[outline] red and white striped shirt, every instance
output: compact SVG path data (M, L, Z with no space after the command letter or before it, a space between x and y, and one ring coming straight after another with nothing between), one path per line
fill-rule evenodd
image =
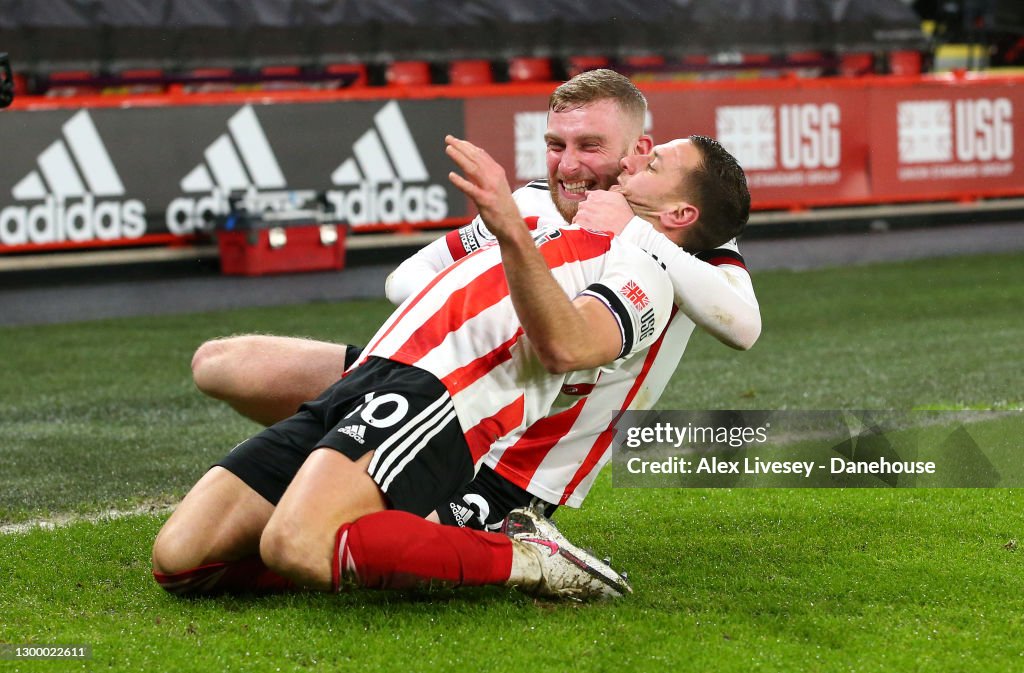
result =
M606 234L556 222L541 222L533 236L556 281L571 299L584 293L605 303L619 324L623 344L619 359L606 367L562 376L546 372L514 312L497 245L488 245L465 256L434 277L423 290L406 300L370 341L359 361L371 356L386 358L429 371L449 389L475 463L504 438L522 436L535 422L549 415L567 379L594 384L602 371L612 371L657 341L672 312L672 287L663 269L648 253Z
M609 457L614 423L621 410L646 410L654 407L676 370L696 324L681 311L673 310L668 326L652 347L624 360L612 371L569 374L547 415L520 432L497 439L483 461L498 474L547 502L579 507ZM661 252L677 294L688 288L692 299L705 299L706 305L694 308L712 314L758 310L751 280L734 241L695 258L678 250ZM434 273L494 240L478 217L474 222L431 244L402 264L389 281L396 288L419 287L424 276ZM545 183L539 180L513 192L519 209L525 215L538 215L552 220L559 218ZM658 244L672 246L667 239L653 240L649 225L646 230L630 225L619 238L633 241L645 249L656 251ZM692 291L702 283L707 284L707 293ZM711 270L703 260L718 268ZM708 279L709 271L718 276Z
M602 373L596 385L574 386L570 380L548 415L517 436L498 439L483 462L503 477L548 502L579 507L603 467L611 457L610 446L615 433L614 424L621 410L653 408L678 365L695 324L681 312L674 310L667 328L650 348L629 358L614 371Z

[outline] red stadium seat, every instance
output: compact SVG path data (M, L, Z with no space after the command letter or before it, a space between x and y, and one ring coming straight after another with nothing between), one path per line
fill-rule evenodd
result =
M857 77L873 73L874 67L874 56L870 53L847 53L840 56L838 71L841 76L846 77Z
M309 87L309 83L302 80L302 67L294 65L274 65L261 67L259 71L259 89L264 90L301 90Z
M643 55L641 56L628 56L622 59L623 64L631 68L659 68L665 65L665 57L658 55Z
M58 82L62 84L75 84L90 83L95 79L95 75L92 71L84 70L74 70L70 71L55 71L50 76L51 81Z
M129 68L116 73L116 78L122 81L118 84L104 89L103 94L127 94L162 93L166 91L168 86L166 81L167 75L164 70L157 68Z
M158 68L135 68L122 70L118 73L120 78L125 79L132 79L136 80L140 79L155 80L159 80L164 78L165 74L163 70Z
M490 63L485 60L459 60L450 63L448 71L450 84L455 85L473 85L488 84L493 82L493 76Z
M793 65L819 65L824 61L825 57L821 51L795 51L787 54L786 59L787 63Z
M279 66L267 66L260 68L260 76L265 79L286 78L295 78L301 75L301 68L298 66Z
M334 76L347 81L347 87L360 87L368 85L368 74L366 65L361 63L331 63L324 66L324 73L329 76Z
M233 91L237 85L233 80L235 73L232 68L222 67L212 67L208 68L195 68L181 73L187 82L174 84L169 87L170 93L199 93Z
M523 57L516 57L509 60L509 80L515 82L547 82L553 79L550 59L545 58Z
M1024 62L1024 37L1021 37L1006 50L1004 54L1004 63L1007 65L1016 65L1019 58L1022 65Z
M198 68L190 70L187 74L191 79L198 80L204 80L213 81L230 79L234 74L233 69L224 67L213 67L209 68Z
M632 79L639 81L654 79L659 78L666 69L666 58L660 55L636 55L623 57L620 62L624 74L626 74Z
M607 57L599 56L575 56L568 59L568 76L573 77L586 71L602 68L607 68L610 62Z
M27 78L23 75L17 73L13 73L13 78L14 92L16 96L28 95L28 89Z
M920 52L904 50L905 51L894 51L889 53L889 72L895 75L917 75L921 73L922 59Z
M802 77L815 78L826 74L826 67L830 61L822 51L809 50L789 52L785 58L787 70L783 71L783 77Z
M410 86L429 85L431 81L429 65L423 61L397 61L388 65L386 72L386 80L388 85L395 86Z
M773 60L772 56L770 54L756 53L744 53L741 57L741 61L744 66L767 66L771 64Z
M95 72L87 70L70 70L68 71L56 71L50 74L46 92L47 97L63 97L94 94L98 91Z

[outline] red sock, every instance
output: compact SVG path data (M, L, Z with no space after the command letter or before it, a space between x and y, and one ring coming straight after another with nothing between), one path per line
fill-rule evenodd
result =
M284 591L294 588L294 583L270 571L257 556L231 562L210 564L172 574L152 573L155 579L167 592L179 595L205 595L224 592L231 593L253 592L264 593Z
M510 577L512 559L511 541L504 535L436 524L406 512L389 510L365 516L350 524L344 524L338 529L332 572L333 589L339 590L342 577L355 580L361 586L378 589L401 589L422 586L433 580L458 585L502 584Z

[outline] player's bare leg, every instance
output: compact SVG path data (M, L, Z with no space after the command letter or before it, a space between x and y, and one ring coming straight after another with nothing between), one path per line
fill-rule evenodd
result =
M274 509L272 505L232 473L221 467L213 467L196 484L179 505L160 531L154 543L153 554L154 568L159 572L170 574L216 561L232 561L258 553L260 536Z
M185 595L203 594L224 591L275 591L291 588L290 582L268 570L258 556L260 536L274 509L272 505L232 473L221 467L214 467L195 485L162 528L154 544L152 556L154 579L168 592Z
M321 590L331 590L336 534L341 525L386 508L385 498L367 471L373 452L368 453L355 462L333 449L322 448L313 452L300 469L278 504L265 529L260 544L260 555L269 568L303 586Z
M303 402L313 399L342 376L347 345L300 338L262 335L242 335L207 341L198 348L192 359L192 371L195 384L206 395L226 402L242 415L264 425L270 425L291 416Z
M388 502L366 470L374 454L368 453L355 462L334 449L322 448L313 452L300 468L268 522L260 542L260 557L270 570L302 586L319 590L337 590L348 583L376 589L417 587L437 582L449 585L510 584L539 595L585 599L621 595L629 591L628 585L611 568L571 545L550 523L530 512L517 510L516 531L510 538L500 534L437 525L410 513L386 509Z

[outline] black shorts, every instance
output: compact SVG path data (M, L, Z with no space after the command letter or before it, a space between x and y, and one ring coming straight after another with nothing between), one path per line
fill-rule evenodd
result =
M358 358L362 353L363 347L358 345L348 344L346 348L344 363L345 370L347 370Z
M443 502L436 510L442 524L481 530L497 531L510 511L517 508L531 506L543 502L545 516L551 517L558 506L543 501L499 475L486 465L481 467L475 478L452 498Z
M235 447L219 464L233 473L275 506L308 456L318 448L332 448L356 461L368 452L374 452L368 471L393 508L424 516L434 510L436 503L449 499L473 478L473 462L449 395L442 383L426 371L384 359L371 358L312 401L305 403L295 415L266 429Z

